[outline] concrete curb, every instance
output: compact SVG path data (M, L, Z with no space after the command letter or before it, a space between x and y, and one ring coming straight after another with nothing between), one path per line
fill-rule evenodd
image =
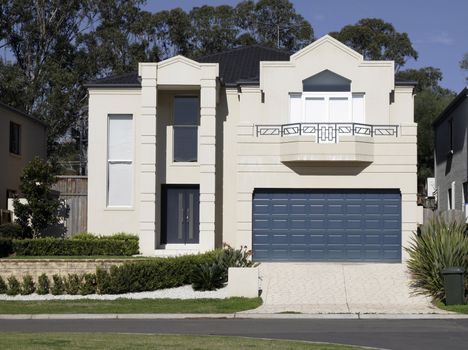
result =
M344 319L342 320L352 319L356 320L363 319L380 319L384 320L413 319L428 319L426 320L436 319L440 320L447 319L468 319L468 314L361 314L357 313L339 314L263 314L232 313L228 314L15 314L0 314L0 320L90 320L131 319L318 319Z

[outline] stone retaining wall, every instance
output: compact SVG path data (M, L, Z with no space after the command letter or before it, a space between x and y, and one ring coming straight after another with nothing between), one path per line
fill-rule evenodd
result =
M104 269L108 269L114 265L122 265L124 262L135 261L131 259L75 259L26 259L22 260L8 259L2 259L0 262L0 276L5 279L12 275L19 279L26 275L31 275L36 281L39 275L44 273L50 277L54 274L65 276L69 274L75 274L94 273L97 267Z

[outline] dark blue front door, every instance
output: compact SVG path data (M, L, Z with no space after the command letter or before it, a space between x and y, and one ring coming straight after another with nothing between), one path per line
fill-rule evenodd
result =
M162 225L161 244L188 244L199 243L199 190L198 186L164 186L162 196Z
M285 190L255 190L253 197L253 258L257 261L366 261L401 262L401 196L399 190Z

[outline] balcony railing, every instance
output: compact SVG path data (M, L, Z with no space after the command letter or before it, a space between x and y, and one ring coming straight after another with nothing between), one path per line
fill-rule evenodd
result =
M316 143L337 143L339 140L339 136L353 136L355 135L372 137L377 136L393 136L398 137L398 125L373 125L357 123L290 123L292 124L274 125L256 125L256 136L279 136L312 135L316 136Z

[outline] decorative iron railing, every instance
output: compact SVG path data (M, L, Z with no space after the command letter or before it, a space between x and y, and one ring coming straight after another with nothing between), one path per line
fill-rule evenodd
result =
M339 136L350 135L356 135L373 137L376 136L393 136L398 137L398 125L373 125L357 123L290 123L292 124L274 125L256 125L256 136L281 136L306 135L316 135L316 143L337 143L339 140Z

